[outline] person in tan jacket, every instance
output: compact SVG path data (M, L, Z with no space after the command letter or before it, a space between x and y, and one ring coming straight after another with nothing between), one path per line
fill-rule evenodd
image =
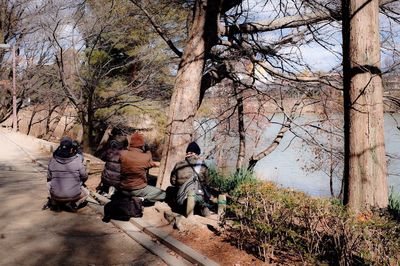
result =
M137 132L132 135L128 150L123 150L120 155L121 169L121 174L119 187L123 194L142 198L145 200L153 203L157 201L163 201L166 195L165 191L162 190L153 186L148 185L147 180L147 172L149 168L158 166L158 163L152 161L152 156L150 151L146 152L144 150L145 141L143 135Z

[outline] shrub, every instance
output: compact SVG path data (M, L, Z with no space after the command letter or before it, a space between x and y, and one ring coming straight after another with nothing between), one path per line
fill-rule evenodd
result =
M233 203L228 208L223 225L227 238L239 247L252 253L267 262L277 254L287 254L294 258L300 258L299 263L306 261L314 264L323 262L338 265L366 264L385 265L390 265L400 260L395 255L400 253L400 246L398 237L400 226L387 218L371 213L356 215L347 212L343 205L333 203L328 199L311 198L303 193L287 189L279 189L272 183L244 183L235 189Z
M247 183L256 183L258 182L252 171L245 169L241 169L233 174L227 176L220 173L216 169L211 167L209 170L210 180L210 186L216 189L222 193L230 193L228 194L234 193L235 189L236 189L241 185Z
M396 218L394 219L400 220L400 195L394 192L392 187L390 192L389 199L389 204L388 209L391 214Z

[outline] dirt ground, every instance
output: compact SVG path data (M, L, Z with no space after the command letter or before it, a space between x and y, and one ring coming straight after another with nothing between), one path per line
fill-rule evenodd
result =
M196 215L191 219L187 219L183 218L184 222L184 226L180 230L174 229L172 223L169 223L164 217L163 209L164 211L166 204L162 203L151 207L146 207L144 211L144 218L160 229L166 231L174 238L182 242L218 263L222 265L233 265L237 266L250 265L268 265L268 264L243 251L228 243L223 237L219 236L217 231L218 225L216 214L212 215L210 219L205 219ZM100 180L100 174L92 174L86 183L89 188L94 190Z
M241 250L240 250L226 242L222 237L218 236L213 232L207 229L198 227L190 230L186 232L181 232L175 229L172 234L173 237L205 255L210 258L211 258L222 265L233 265L237 266L246 265L269 265L248 254Z

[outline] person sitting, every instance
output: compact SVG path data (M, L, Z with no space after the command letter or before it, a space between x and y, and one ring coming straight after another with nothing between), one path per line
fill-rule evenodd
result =
M195 210L200 210L201 216L209 216L210 214L207 203L209 199L207 188L209 181L209 173L208 168L203 160L199 157L201 150L196 142L192 142L187 146L185 159L176 163L171 173L170 182L173 187L168 191L174 191L170 193L176 195L173 204L179 205L174 207L178 207L178 212L181 212L186 205L189 191L193 192L195 199Z
M89 194L88 190L82 187L88 178L85 167L81 159L77 154L76 147L71 139L65 137L61 140L60 145L54 153L52 158L49 163L48 170L47 181L49 185L50 199L50 208L57 210L61 207L68 211L75 212L80 207L84 206L85 200Z
M144 152L145 143L143 135L137 132L132 134L128 150L121 151L120 159L121 163L121 174L119 187L124 195L127 195L142 198L146 203L153 204L157 201L163 201L166 195L164 191L156 187L148 185L147 176L147 172L151 167L155 167L159 165L158 163L152 161L152 155L150 151Z
M104 195L106 194L109 199L115 191L119 186L120 180L120 173L121 169L120 156L121 150L127 149L128 140L125 138L122 143L116 140L112 140L108 143L108 147L104 153L102 154L101 158L105 163L104 169L101 176L101 181L96 189L98 193Z

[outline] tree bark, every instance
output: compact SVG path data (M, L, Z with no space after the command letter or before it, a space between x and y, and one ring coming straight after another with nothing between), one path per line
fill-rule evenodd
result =
M95 155L99 155L103 150L106 146L109 140L111 135L112 135L112 131L114 127L112 125L108 125L108 126L105 131L104 130L103 136L95 151Z
M287 120L283 122L279 131L275 137L272 143L265 149L260 152L256 155L253 155L249 160L248 170L252 171L258 161L267 156L275 150L279 145L283 138L285 133L289 130L291 122L291 121L292 120L288 119Z
M33 108L30 118L27 129L27 131L26 135L29 135L32 127L33 126L33 122L34 118L37 113L37 107L36 104Z
M167 126L162 158L160 165L160 170L157 182L157 187L166 188L169 184L170 173L176 162L183 159L187 145L190 141L194 140L193 119L201 102L200 95L201 84L206 57L211 47L216 43L217 35L219 11L221 6L221 0L196 0L193 13L193 20L189 32L188 40L179 67L169 110Z
M56 116L51 124L51 116L53 112L50 112L49 110L49 116L46 127L46 134L44 137L45 140L50 140L59 124L64 113L67 108L68 104L66 101L60 104L60 108L59 112L57 112Z
M81 109L79 112L79 117L82 127L82 140L81 145L84 152L88 152L90 151L89 138L90 140L89 124L87 120L86 113L84 109Z
M239 143L238 158L237 157L236 169L238 172L243 166L244 168L246 153L246 141L245 134L244 115L243 96L240 88L238 88L238 84L234 83L233 86L234 86L237 104L238 120Z
M388 200L387 168L385 155L384 134L383 124L384 120L383 113L383 90L380 67L380 50L379 27L379 0L368 1L362 0L343 0L342 4L343 12L343 58L344 86L344 109L345 151L344 180L345 184L344 193L344 203L352 210L357 212L374 207L383 208L388 206Z

